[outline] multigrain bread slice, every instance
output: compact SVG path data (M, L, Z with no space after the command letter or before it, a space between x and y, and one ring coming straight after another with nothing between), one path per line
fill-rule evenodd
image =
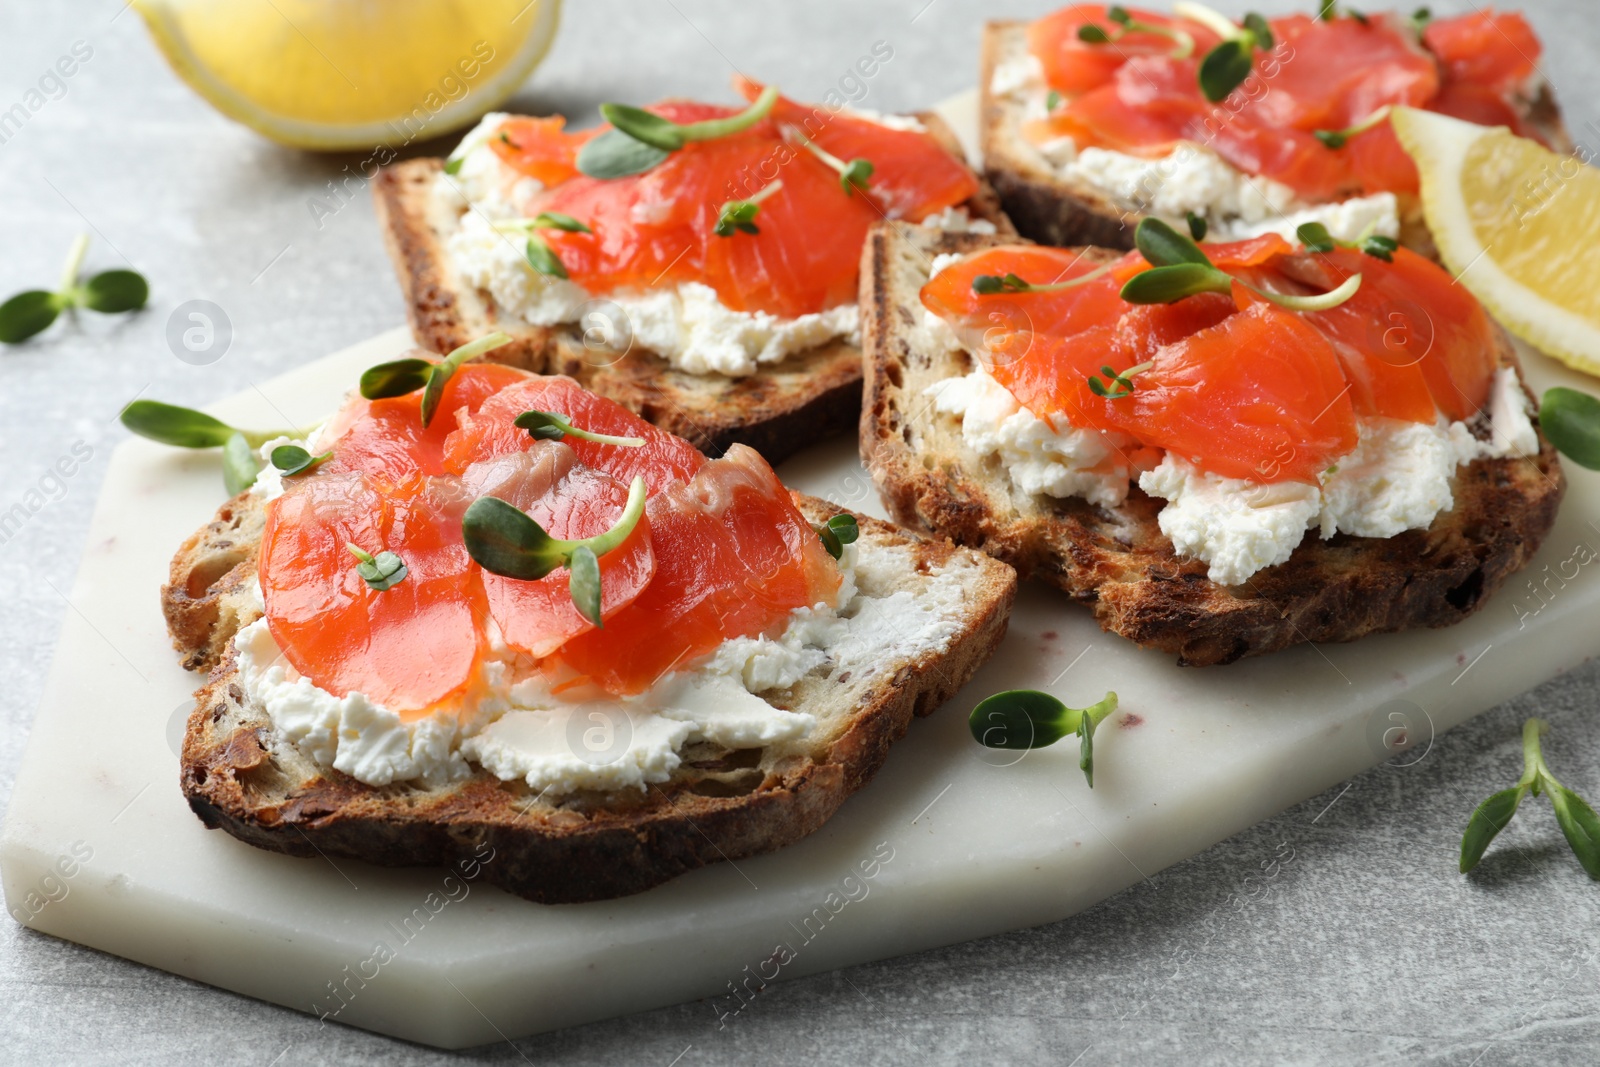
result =
M1260 571L1242 586L1224 587L1207 579L1205 563L1180 558L1156 521L1164 502L1134 488L1123 505L1112 509L1019 492L994 456L980 456L965 444L957 419L936 413L925 391L932 383L973 370L970 354L934 342L917 295L937 254L967 254L1001 241L979 235L879 230L870 235L863 271L863 340L868 366L860 450L894 519L980 549L1054 586L1089 607L1102 627L1142 645L1176 654L1184 666L1218 665L1300 643L1350 641L1371 633L1453 625L1479 609L1506 578L1526 564L1552 526L1566 484L1555 450L1542 436L1537 457L1477 460L1457 471L1454 509L1439 516L1430 527L1379 540L1339 534L1326 542L1310 530L1286 563ZM1501 365L1518 365L1508 338L1497 329Z
M485 877L509 891L540 903L572 903L640 892L694 868L780 848L816 830L877 771L914 716L925 716L951 697L991 654L1004 635L1017 582L1011 567L971 550L908 535L888 523L860 516L858 580L867 595L887 595L898 589L958 599L965 606L957 631L940 646L910 643L886 661L851 671L824 663L790 688L761 694L776 706L813 713L817 725L800 741L741 751L693 743L673 778L644 792L583 792L543 799L520 781L504 782L482 770L468 780L432 789L408 783L375 788L323 767L276 737L270 716L249 699L239 681L231 637L260 614L251 593L264 504L248 494L232 500L178 552L164 600L183 664L213 667L188 722L181 758L181 785L192 809L204 823L259 847L303 857L338 856L389 866L446 865L494 850ZM801 509L812 522L823 522L841 509L807 496Z
M1121 202L1091 184L1063 179L1023 135L1026 107L1020 100L993 92L994 74L1004 63L1027 57L1027 21L990 21L985 27L981 50L979 141L985 174L1019 233L1040 243L1061 246L1092 245L1131 250L1136 226L1145 216L1137 204ZM1533 97L1516 101L1526 121L1558 152L1571 153L1574 146L1550 87L1541 81ZM1400 197L1401 241L1420 253L1438 258L1416 196Z
M503 312L488 292L464 285L452 264L445 245L466 207L441 204L432 192L444 161L425 157L383 167L373 184L380 227L398 276L412 332L421 346L441 354L493 330L511 334L513 342L491 353L489 358L541 373L565 374L713 455L736 443L748 444L774 464L807 444L855 426L860 405L861 357L859 348L840 339L795 355L743 377L688 373L635 344L623 356L607 347L586 343L579 326L538 327ZM964 205L970 217L993 223L1000 232L1014 233L992 189L980 181L979 193ZM966 158L956 136L936 114L924 113L915 116L954 156Z

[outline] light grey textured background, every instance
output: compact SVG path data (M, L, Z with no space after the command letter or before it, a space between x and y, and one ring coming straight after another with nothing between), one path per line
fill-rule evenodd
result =
M1518 818L1473 878L1454 873L1457 835L1474 804L1519 774L1518 724L1535 711L1553 722L1547 757L1568 784L1600 803L1600 735L1593 726L1600 671L1591 664L1440 738L1415 766L1385 766L1302 804L1064 923L773 986L724 1031L705 1001L481 1049L458 1058L492 1063L657 1064L1017 1062L1103 1064L1594 1064L1600 1060L1600 888L1583 877L1542 801ZM0 152L0 295L53 282L74 233L94 230L91 269L133 264L153 280L150 310L130 318L89 317L0 356L0 512L23 498L80 441L94 454L0 551L0 801L9 796L66 602L120 406L139 392L199 405L402 322L402 308L364 195L317 225L306 203L360 157L317 157L277 147L217 116L171 75L121 0L40 4L6 0L0 7L0 111L10 106L77 40L93 47L92 59ZM513 101L513 109L587 115L601 99L647 100L668 93L724 99L734 64L803 98L819 98L875 40L889 41L894 53L863 105L888 110L924 107L975 82L975 31L984 17L1036 15L1050 5L939 0L570 0L552 57ZM29 932L0 917L0 1063L235 1064L440 1064L459 1057L336 1026ZM1579 140L1593 146L1600 70L1593 0L1527 0L1546 45L1545 67ZM211 366L190 366L172 357L163 339L169 311L195 297L216 301L233 322L230 351Z

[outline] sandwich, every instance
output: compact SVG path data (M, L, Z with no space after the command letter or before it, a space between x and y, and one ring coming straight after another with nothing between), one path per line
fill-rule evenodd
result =
M878 769L911 720L947 700L992 652L1006 629L1016 578L1005 563L789 492L755 450L735 443L716 460L565 376L543 376L495 363L421 355L369 370L358 393L308 438L265 441L261 474L178 549L161 598L183 665L209 671L187 725L181 756L181 787L202 822L259 847L300 856L348 857L384 865L445 865L493 848L485 876L511 892L545 904L597 900L641 891L697 867L776 849L815 830Z
M1478 610L1507 577L1525 565L1551 528L1565 485L1557 455L1541 431L1510 340L1448 272L1406 248L1355 249L1315 233L1311 248L1274 235L1202 246L1154 219L1139 226L1140 252L1045 248L989 236L875 229L867 250L863 335L869 367L861 430L861 453L895 519L983 550L1087 604L1103 628L1195 666L1224 664L1305 642L1349 641L1370 633L1451 625Z
M713 454L736 442L750 445L774 462L824 435L853 427L859 412L858 263L868 225L885 219L986 232L1011 231L989 189L968 167L955 137L935 115L897 116L793 102L742 78L735 83L750 105L742 110L672 99L645 109L607 104L611 124L570 132L562 119L489 114L445 159L415 159L384 168L373 186L378 213L418 344L441 354L491 330L515 339L492 357L535 372L564 374Z
M1069 6L1032 22L990 22L984 34L981 81L981 141L986 172L1020 233L1041 243L1131 248L1135 226L1149 215L1179 226L1192 218L1215 239L1238 240L1273 231L1290 238L1301 224L1317 223L1344 241L1373 233L1434 255L1418 199L1418 173L1387 120L1392 105L1423 108L1484 125L1502 125L1563 152L1573 149L1550 88L1539 70L1540 42L1523 15L1484 9L1456 17L1361 12L1323 1L1317 15L1248 16L1239 24L1202 5L1179 1L1170 15L1097 4Z

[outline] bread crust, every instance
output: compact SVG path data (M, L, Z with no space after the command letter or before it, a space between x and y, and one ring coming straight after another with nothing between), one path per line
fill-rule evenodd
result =
M1326 542L1310 530L1289 560L1231 589L1209 581L1203 562L1180 559L1155 518L1165 503L1133 488L1125 504L1115 509L1018 493L998 463L967 448L953 419L935 415L921 391L929 382L971 370L965 352L937 353L919 337L917 292L933 255L970 252L1002 242L977 235L904 234L880 228L869 237L863 272L863 343L869 365L861 429L862 458L896 520L983 550L1060 589L1090 609L1102 627L1144 646L1175 654L1184 666L1220 665L1302 643L1351 641L1371 633L1453 625L1479 609L1509 575L1524 567L1552 526L1566 483L1554 448L1541 436L1538 457L1477 460L1457 472L1455 508L1437 518L1430 528L1381 539L1337 535ZM1500 364L1518 365L1508 338L1496 327ZM1084 250L1087 256L1110 257L1110 251Z
M372 184L378 220L401 287L413 336L422 347L441 354L495 329L508 333L514 340L487 357L540 373L568 374L591 390L619 402L660 427L688 439L710 454L719 454L735 442L750 445L774 464L812 442L855 425L860 411L861 354L858 346L837 340L737 378L676 370L664 359L636 345L623 354L586 344L578 326L537 327L500 312L489 293L468 287L456 275L444 246L455 217L443 217L433 203L432 189L444 161L421 157L382 168ZM964 205L972 218L990 221L1002 232L1014 233L994 191L980 179L980 191ZM916 116L949 151L964 160L959 142L939 116L925 112Z
M908 580L961 567L968 612L943 651L909 654L858 679L844 675L815 680L779 697L785 707L816 711L820 700L847 702L819 721L810 747L696 753L667 783L624 794L575 794L557 801L543 800L520 782L502 782L485 771L447 787L367 786L337 771L325 770L274 738L273 723L240 686L232 636L259 613L242 610L206 629L174 634L180 644L194 637L185 660L199 662L220 649L189 719L182 751L180 783L191 808L204 823L258 847L304 857L346 857L385 866L444 865L482 858L485 878L507 890L540 903L569 903L611 898L645 890L695 868L777 849L818 829L849 795L870 781L914 716L926 715L953 695L992 653L1004 635L1017 584L1009 566L948 542L916 539L881 521L857 515L863 541L905 553ZM236 599L255 577L255 546L246 544L247 556L222 576L211 596ZM180 572L219 526L213 522L191 538L174 562L174 584L190 588L196 579ZM264 504L244 495L223 507L231 522L254 511L257 530ZM816 523L843 510L816 498L801 498L801 509Z
M987 22L982 38L980 72L980 140L984 171L1018 233L1040 243L1068 247L1090 245L1127 250L1132 248L1134 231L1145 214L1127 208L1091 185L1066 181L1045 165L1023 136L1020 108L992 92L994 72L1005 57L1025 51L1026 21L1004 20ZM1557 152L1570 153L1575 148L1549 85L1542 84L1534 98L1519 101L1525 119ZM1416 196L1400 197L1401 241L1421 254L1437 259L1437 252Z

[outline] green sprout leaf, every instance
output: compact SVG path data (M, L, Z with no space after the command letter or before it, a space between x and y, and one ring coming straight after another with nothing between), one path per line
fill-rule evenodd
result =
M82 286L82 305L92 310L104 313L117 313L139 309L145 306L149 292L149 285L143 276L134 271L125 269L114 269L94 275Z
M453 176L458 174L464 161L464 156L460 157L452 157L447 159L444 164L443 169L446 174Z
M1232 277L1213 267L1196 263L1176 263L1170 265L1153 267L1134 276L1125 283L1120 292L1122 299L1132 304L1167 304L1201 293L1231 293Z
M588 225L569 215L557 212L542 212L531 220L531 226L538 228L550 228L568 232L592 233L592 229Z
M1162 220L1148 216L1140 222L1135 231L1135 247L1154 268L1181 264L1194 264L1211 267L1212 263L1193 238L1180 233Z
M538 273L566 280L570 276L561 260L547 243L539 237L530 235L527 240L525 248L525 258L530 267Z
M63 309L83 307L106 314L142 309L148 297L148 282L133 270L120 269L103 272L82 285L78 284L78 275L90 241L85 233L75 240L69 252L58 290L29 290L15 295L0 305L0 343L17 344L42 332L54 323Z
M1092 24L1086 24L1079 27L1077 34L1079 40L1085 43L1098 45L1110 43L1112 38L1102 27Z
M496 331L456 348L437 363L432 365L423 389L420 415L423 428L428 427L436 413L444 389L450 379L462 365L490 351L510 343L512 339L508 334Z
M1481 803L1472 814L1461 840L1459 869L1463 874L1475 867L1492 841L1510 821L1528 791L1526 786L1517 786L1493 794Z
M611 528L595 536L578 540L562 540L551 537L537 522L513 505L494 497L480 497L469 506L462 520L463 539L471 558L486 570L502 576L525 581L538 580L562 566L569 567L569 591L581 614L600 625L600 577L597 561L591 570L590 559L596 560L624 542L644 514L647 491L643 477L634 477L623 513Z
M854 517L847 514L841 514L832 517L825 523L813 527L825 548L834 559L838 560L842 557L844 545L853 543L859 538L859 527Z
M1526 795L1544 796L1549 799L1563 834L1590 879L1600 881L1600 819L1588 803L1556 779L1543 758L1540 739L1549 727L1543 719L1531 718L1523 724L1524 772L1514 787L1493 794L1474 810L1462 838L1459 870L1465 874L1477 865L1491 841L1507 825Z
M378 592L386 591L407 578L408 569L401 557L390 551L381 551L374 556L352 543L347 543L347 549L358 561L354 569L370 588Z
M1251 12L1245 15L1242 24L1247 31L1252 35L1254 45L1263 50L1271 50L1275 44L1275 39L1265 18L1258 13Z
M1066 290L1096 280L1109 272L1114 263L1106 263L1092 271L1064 282L1042 285L1032 284L1012 272L1002 276L988 275L978 275L972 280L972 291L978 295L993 295L1005 293L1044 293Z
M1090 376L1088 380L1090 391L1097 396L1113 400L1132 395L1135 388L1132 378L1154 367L1154 361L1147 361L1134 366L1119 374L1108 365L1102 366L1101 373L1105 375L1107 380L1103 383L1098 376Z
M1541 430L1555 448L1581 466L1600 471L1600 399L1581 391L1565 387L1553 387L1545 392L1541 401L1538 419Z
M425 387L430 373L434 365L431 361L418 358L407 358L373 366L362 373L359 383L359 392L362 397L369 400L387 399L409 394Z
M649 171L669 157L670 152L638 140L617 129L611 129L583 144L576 158L577 169L586 176L602 179L617 179Z
M314 456L306 449L297 445L282 445L274 448L270 455L271 464L284 476L292 476L312 468L332 457L332 450Z
M1318 253L1328 253L1334 251L1336 243L1323 223L1314 221L1302 224L1297 228L1296 233L1297 238L1308 251Z
M1243 38L1235 38L1220 43L1204 56L1198 71L1198 79L1204 95L1210 102L1217 103L1225 99L1248 78L1253 68L1252 44Z
M360 378L359 391L363 398L370 400L394 398L422 390L421 418L424 428L430 424L448 382L461 365L487 352L511 342L513 338L498 330L459 347L437 362L413 357L380 364L365 370Z
M234 434L240 435L255 449L274 437L298 435L298 430L242 431L199 411L148 399L140 399L132 402L123 409L119 419L125 427L136 434L169 446L198 449L223 447Z
M1032 690L1012 690L993 695L978 704L969 717L969 729L975 740L986 747L1015 750L1028 750L1047 747L1068 736L1077 736L1081 742L1079 764L1089 785L1093 787L1093 733L1098 724L1116 711L1118 703L1115 692L1108 692L1102 700L1084 709L1071 709L1050 694Z
M724 203L713 231L719 237L730 237L739 232L755 235L760 232L754 221L759 211L759 204L752 200L737 200Z
M1129 33L1143 33L1168 38L1174 42L1174 48L1167 54L1173 59L1186 59L1193 53L1194 43L1192 36L1183 30L1136 20L1127 9L1119 5L1113 5L1106 10L1106 18L1116 25L1116 29L1109 31L1097 25L1087 24L1080 26L1077 32L1078 39L1085 43L1098 45L1118 42Z
M1371 235L1361 241L1359 247L1363 253L1386 262L1393 262L1393 257L1399 246L1398 241L1392 238L1380 235Z
M641 447L646 443L643 438L608 435L589 431L574 425L567 416L558 413L534 410L521 413L514 421L514 425L525 430L536 440L559 440L569 436L594 442L625 447Z
M261 467L250 442L243 433L235 431L229 435L222 447L222 464L225 488L231 498L248 490L254 483L260 471Z
M840 184L847 196L857 191L866 193L870 179L874 172L874 165L866 158L856 158L849 161L840 173Z
M20 293L0 304L0 343L17 344L47 329L57 318L64 304L58 294L43 290L33 290Z
M1208 231L1208 221L1204 218L1191 211L1186 213L1186 222L1191 236L1195 242L1203 241Z
M602 613L602 591L598 557L589 545L581 545L572 552L568 562L569 576L569 594L574 604L582 615L597 626L603 628Z
M1047 93L1045 102L1047 112L1053 112L1059 108L1063 101L1062 95L1059 91L1052 89Z
M605 179L624 177L650 170L688 142L710 140L734 134L750 127L770 113L779 96L777 88L769 85L750 106L735 115L681 125L643 109L624 104L608 103L600 105L601 113L613 128L588 142L580 149L576 161L577 169L587 176Z

